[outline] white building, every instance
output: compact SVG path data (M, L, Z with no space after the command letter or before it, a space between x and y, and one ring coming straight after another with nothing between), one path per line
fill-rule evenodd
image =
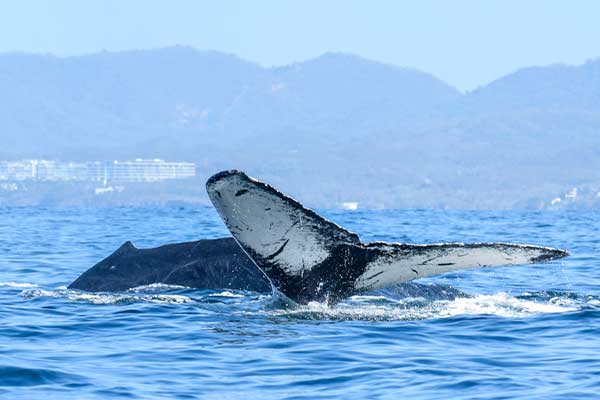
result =
M112 182L124 183L129 182L155 182L174 179L182 179L194 177L196 173L195 164L186 162L168 162L158 159L147 160L137 159L133 161L91 162L79 163L44 160L0 161L0 181L74 181L101 182L105 183Z

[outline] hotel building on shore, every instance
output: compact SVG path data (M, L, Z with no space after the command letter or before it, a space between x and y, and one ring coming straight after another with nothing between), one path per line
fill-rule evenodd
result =
M186 162L169 162L159 159L137 159L130 161L116 161L68 162L49 160L0 161L0 181L17 182L21 181L60 182L70 181L75 182L101 182L105 185L109 183L156 182L168 180L192 178L196 175L196 167L194 163Z

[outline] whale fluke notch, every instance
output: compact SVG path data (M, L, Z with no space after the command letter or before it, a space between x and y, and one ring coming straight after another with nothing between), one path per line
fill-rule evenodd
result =
M324 218L267 184L250 177L241 171L231 170L216 174L207 181L207 192L216 209L235 239L249 256L266 274L276 288L289 298L299 303L324 300L334 302L354 294L395 284L452 271L474 268L545 262L567 256L567 251L546 247L507 243L447 243L423 245L378 242L362 244L357 235Z

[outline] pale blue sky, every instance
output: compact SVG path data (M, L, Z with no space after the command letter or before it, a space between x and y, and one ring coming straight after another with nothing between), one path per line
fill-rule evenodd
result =
M600 56L600 1L482 1L353 1L349 0L311 1L223 1L175 0L171 1L129 0L112 1L80 0L0 0L0 52L17 51L74 55L100 51L163 47L177 44L194 46L199 49L224 51L267 66L285 64L314 57L326 51L342 51L397 65L412 67L431 73L462 90L472 89L522 67L557 63L579 64Z

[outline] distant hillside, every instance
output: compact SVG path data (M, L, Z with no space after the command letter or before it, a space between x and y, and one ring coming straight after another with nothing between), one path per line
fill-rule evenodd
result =
M597 112L600 101L600 60L588 62L581 66L554 65L546 67L536 67L526 68L501 78L462 97L451 109L458 113L472 114L547 109L560 109Z
M356 201L367 207L513 208L596 207L600 202L595 190L600 187L600 60L577 66L553 66L522 69L465 95L427 73L370 61L353 55L329 53L315 59L279 68L265 68L224 53L198 51L184 46L163 49L100 54L67 58L20 54L0 54L0 158L44 158L70 160L153 158L194 161L199 165L197 187L210 173L223 168L242 168L276 184L312 206L332 207L343 201ZM561 202L553 201L578 187L582 198L568 197ZM186 198L204 194L195 186ZM177 198L185 197L179 186Z
M89 154L132 156L150 153L169 156L204 157L189 147L234 142L266 133L282 135L289 129L326 131L335 136L341 128L359 132L362 126L376 125L390 128L414 117L422 110L458 97L458 92L427 74L385 65L346 55L327 54L318 59L284 68L264 69L230 55L213 52L201 52L185 47L172 47L158 50L100 54L69 58L15 54L0 55L0 96L3 106L0 116L5 152L17 155L75 157L87 158Z
M224 54L199 52L177 47L164 50L117 53L103 53L86 57L63 58L14 54L0 55L0 97L4 106L0 118L3 139L7 145L6 151L16 155L76 158L87 158L91 156L133 156L137 154L163 151L155 143L170 142L170 152L175 153L195 136L201 136L207 128L220 123L215 115L223 114L247 84L262 79L264 72L257 66Z

